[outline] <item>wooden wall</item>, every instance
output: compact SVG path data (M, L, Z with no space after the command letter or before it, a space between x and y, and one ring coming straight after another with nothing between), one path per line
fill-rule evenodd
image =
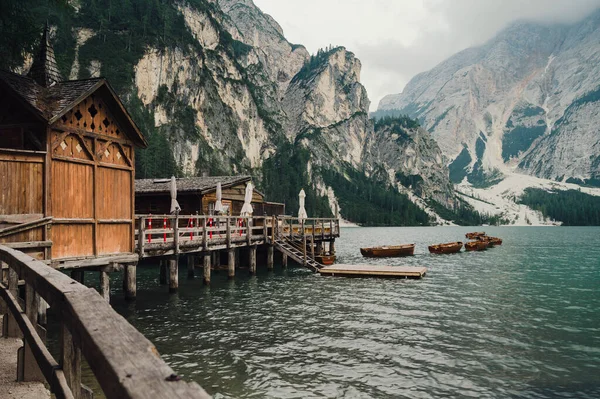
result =
M134 238L133 195L134 173L134 146L120 127L101 97L95 95L91 95L49 128L49 150L51 154L50 200L51 205L50 214L54 217L52 259L59 259L96 256L133 252Z
M29 214L44 214L43 200L44 194L44 154L35 153L24 151L13 151L0 149L0 215Z

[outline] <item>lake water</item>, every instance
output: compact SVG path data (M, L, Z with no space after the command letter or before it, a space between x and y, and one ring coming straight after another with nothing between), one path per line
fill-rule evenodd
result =
M134 303L123 302L118 281L113 281L113 306L155 344L165 360L185 379L195 380L216 398L419 398L462 397L489 398L600 398L600 228L575 228L557 227L535 228L487 227L486 233L504 238L504 245L482 252L430 256L427 244L460 240L473 228L441 227L433 228L346 228L336 243L340 263L367 263L426 266L429 272L423 280L348 279L317 276L297 266L284 270L278 265L270 274L262 264L257 277L249 277L241 270L234 281L228 281L224 272L214 274L212 287L204 287L200 278L186 281L185 265L180 271L180 292L170 296L158 282L158 266L138 267L138 300ZM359 246L415 242L417 246L414 257L400 259L370 260L360 257Z

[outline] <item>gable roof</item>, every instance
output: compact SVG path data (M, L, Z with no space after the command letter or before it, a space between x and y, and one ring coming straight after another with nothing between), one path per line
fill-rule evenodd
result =
M251 181L251 176L210 176L208 177L200 177L180 178L176 179L178 193L194 193L203 194L214 191L220 181L222 189ZM171 179L137 179L135 182L135 190L136 194L165 193L170 193L170 189Z
M139 147L147 147L147 141L123 105L121 101L106 79L102 78L93 78L60 82L56 82L48 87L43 87L30 77L20 75L10 72L0 70L0 81L14 93L17 97L21 98L34 114L49 124L53 123L90 95L101 89L106 92L113 103L113 112L122 114L120 121L125 124L126 131L133 132L132 139Z

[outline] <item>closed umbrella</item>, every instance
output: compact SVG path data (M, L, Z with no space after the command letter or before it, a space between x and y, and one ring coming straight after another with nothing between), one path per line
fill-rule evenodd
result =
M245 196L245 201L242 208L241 213L242 216L248 216L252 215L253 211L252 205L251 204L253 193L253 187L251 182L249 182L246 187Z
M219 214L223 211L222 196L221 182L217 183L216 194L216 201L214 209L215 214Z
M298 218L299 222L301 222L308 218L307 211L306 213L305 206L305 199L306 195L304 190L302 189L299 194L299 207Z
M172 176L171 181L170 193L171 195L171 205L170 212L172 213L179 212L181 209L177 200L177 187L176 180L175 176Z

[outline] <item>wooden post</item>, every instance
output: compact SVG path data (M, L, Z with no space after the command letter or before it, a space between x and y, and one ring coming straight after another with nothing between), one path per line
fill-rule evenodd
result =
M162 285L166 285L167 283L167 275L168 277L167 268L167 261L163 259L162 259L158 262L160 262L159 279L159 284Z
M255 275L256 273L256 257L257 249L256 245L249 247L249 271L251 275Z
M194 279L195 275L194 271L195 267L195 255L188 255L187 258L187 275L188 279Z
M287 268L288 264L288 256L286 254L282 254L282 266L285 268Z
M61 348L60 364L65 376L68 385L71 389L74 399L81 399L81 348L74 342L74 338L64 323L61 323L61 333L60 350Z
M3 329L6 333L5 337L11 337L18 338L22 337L21 331L16 321L9 310L8 317L4 319L7 323L7 326ZM17 272L13 269L9 267L8 272L8 287L9 291L14 298L18 298L18 276Z
M172 293L177 292L178 288L178 256L173 256L173 257L169 259L169 292Z
M176 211L175 219L175 223L173 231L174 239L174 245L175 255L178 256L179 254L179 226L178 228L179 220L179 211Z
M340 232L340 221L338 217L336 220L336 236L339 236Z
M42 298L40 296L39 300L38 321L39 325L46 325L47 323L47 310L49 306L47 302Z
M251 225L252 223L252 219L248 217L246 219L246 225L247 245L249 246L251 245L252 231Z
M293 221L294 220L290 219L290 240L293 240Z
M22 356L19 356L18 373L17 381L35 381L44 382L45 378L40 369L36 361L30 346L25 339ZM37 319L39 306L39 295L34 290L33 286L26 284L25 303L25 312L27 317L36 329L39 331Z
M228 249L228 278L232 280L235 276L235 253L234 249Z
M267 243L269 239L268 232L267 219L265 216L263 219L263 236L265 243Z
M301 222L302 237L303 247L303 265L306 266L307 264L307 240L305 232L304 218Z
M323 244L322 242L318 242L316 245L316 253L319 255L323 254Z
M202 235L203 233L202 242L203 250L206 251L208 243L207 242L207 223L208 221L206 217L203 218Z
M143 257L144 251L144 247L146 238L145 229L145 218L142 216L140 219L140 224L138 238L138 250L140 258Z
M226 241L227 249L230 249L231 247L231 236L230 217L227 217L226 220Z
M324 221L325 220L321 219L321 241L323 241L325 236L325 228Z
M335 255L335 239L333 239L330 241L329 248L329 254L331 255Z
M100 294L106 301L110 303L110 281L108 272L104 271L100 271L99 273L100 285Z
M331 238L333 235L333 221L334 220L330 219L330 230L329 237Z
M268 245L267 250L267 269L269 270L273 270L274 266L274 246L272 245Z
M311 256L314 261L315 255L315 250L314 246L315 242L315 222L313 219L312 223L312 227L311 244Z
M125 298L127 300L134 300L136 297L137 284L136 277L136 264L127 264L124 268L124 275L126 283Z
M205 286L206 285L210 285L211 277L211 254L207 252L205 252L203 258L204 278L203 278Z
M272 224L271 228L272 228L271 232L272 236L271 237L271 241L274 242L276 236L279 237L278 230L278 221L275 216L272 216ZM277 231L277 236L276 234Z

